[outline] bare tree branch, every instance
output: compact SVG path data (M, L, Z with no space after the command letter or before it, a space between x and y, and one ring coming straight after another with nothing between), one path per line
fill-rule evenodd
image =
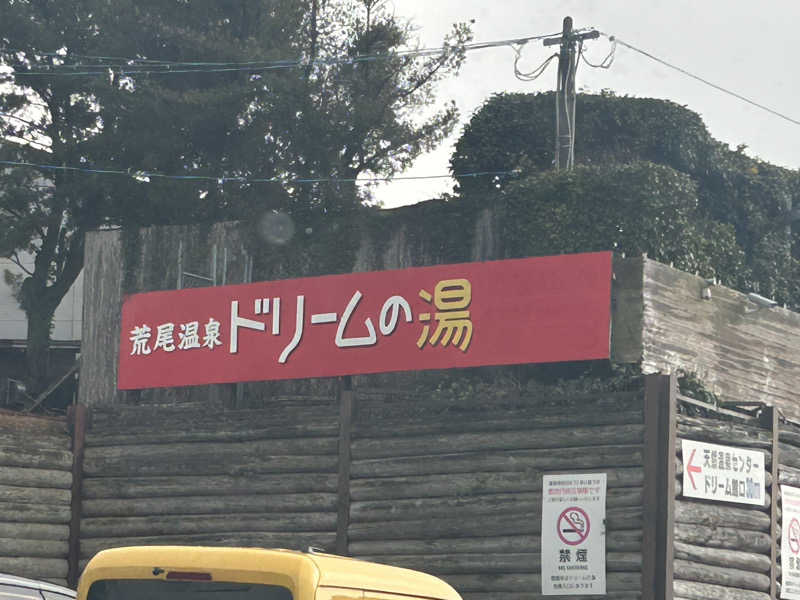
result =
M38 129L43 130L43 128L41 124L34 123L34 122L17 116L13 114L4 112L0 112L0 116L4 118L10 118L30 126Z
M22 263L20 259L17 251L15 250L13 254L10 258L10 260L29 276L33 276L33 272L26 268Z

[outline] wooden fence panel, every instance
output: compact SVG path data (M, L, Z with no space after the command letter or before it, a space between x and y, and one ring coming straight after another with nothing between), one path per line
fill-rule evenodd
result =
M763 506L691 499L683 496L681 441L685 439L744 448L760 449L765 453L766 467L772 463L772 429L770 424L743 413L737 417L732 411L717 412L709 405L708 410L697 409L697 402L679 397L680 412L677 416L676 471L676 493L674 515L674 570L673 593L676 598L696 599L771 600L771 562L772 542L771 501L774 497L770 473L766 472L766 498ZM701 412L704 416L693 416L691 412Z
M71 441L66 419L32 416L0 410L0 571L17 575L64 584L67 578L68 562L72 464Z
M326 396L265 398L256 409L203 409L195 405L135 406L130 404L95 408L86 441L82 503L80 556L82 564L103 548L125 545L182 544L228 545L303 548L314 545L333 549L336 536L338 497L338 398L333 394Z
M356 390L353 421L348 548L352 556L431 572L450 582L468 600L500 600L533 599L541 597L541 511L543 474L550 472L606 472L608 477L607 504L607 562L609 598L641 598L641 587L644 471L643 460L644 427L643 390L576 397L517 397L462 399L406 398L398 403L396 391Z

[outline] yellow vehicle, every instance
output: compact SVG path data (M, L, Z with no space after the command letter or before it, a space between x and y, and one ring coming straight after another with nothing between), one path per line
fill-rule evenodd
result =
M284 550L171 546L143 546L112 549L100 552L88 563L79 581L77 600L417 600L461 600L459 594L445 582L433 576L416 571L314 552L306 553Z

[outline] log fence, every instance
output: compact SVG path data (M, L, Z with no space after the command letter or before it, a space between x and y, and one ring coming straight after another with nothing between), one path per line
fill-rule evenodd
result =
M604 472L607 476L606 553L608 598L623 600L773 600L780 596L780 484L800 486L800 426L769 407L730 408L709 405L677 394L674 376L646 376L644 385L625 392L539 396L521 393L493 397L411 398L397 390L354 388L346 381L329 393L275 397L256 408L206 408L190 405L123 405L86 412L75 408L69 420L0 413L0 571L73 585L83 564L100 549L122 545L167 543L328 548L342 554L433 572L451 583L468 600L520 600L540 597L542 475L560 472ZM702 501L683 497L681 441L685 439L762 450L766 457L766 498L763 506Z
M34 416L0 410L0 572L8 573L66 584L68 575L73 475L73 454L71 450L71 438L66 419Z
M673 545L674 549L672 598L684 600L769 600L780 597L776 579L777 553L776 541L780 526L775 482L779 413L770 407L756 405L747 410L716 406L678 395L677 400L679 409L672 434L676 437L675 467L675 485ZM687 484L682 479L684 458L681 454L681 440L691 440L763 451L765 458L765 499L762 506L687 498L681 492Z

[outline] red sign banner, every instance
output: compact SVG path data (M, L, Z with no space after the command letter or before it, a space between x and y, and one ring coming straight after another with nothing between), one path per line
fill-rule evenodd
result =
M609 357L611 266L611 252L458 264L137 294L126 297L123 304L118 389L135 389L279 379L322 377L395 371L602 359Z

